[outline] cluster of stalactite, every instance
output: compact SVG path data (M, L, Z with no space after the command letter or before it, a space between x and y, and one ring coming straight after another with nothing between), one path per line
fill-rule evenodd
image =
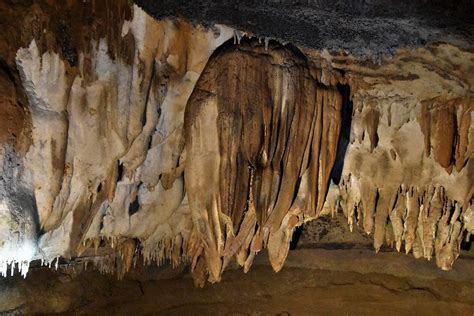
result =
M257 253L265 249L276 272L283 266L295 228L331 209L343 208L351 227L358 222L374 239L376 251L381 248L384 241L400 250L404 242L406 252L430 259L434 253L441 268L450 268L459 251L461 238L474 230L474 212L472 208L474 129L472 125L473 108L462 75L468 53L449 47L432 54L456 64L449 76L429 68L437 59L423 50L410 66L405 66L411 55L387 62L386 68L363 63L343 54L337 56L277 43L219 25L207 28L178 19L157 21L126 1L113 5L111 1L82 3L70 2L67 12L79 12L68 27L58 22L63 8L40 2L35 6L35 26L21 38L29 40L14 52L13 62L27 109L16 148L0 143L0 234L5 242L0 245L0 269L3 274L17 262L25 275L30 260L40 259L49 265L60 258L89 261L101 271L124 275L140 257L146 263L170 261L175 265L190 263L197 284L216 281L234 258L247 272ZM330 185L332 171L337 159L342 169L338 185ZM91 25L83 26L83 17L91 17ZM26 12L25 22L32 19Z
M91 25L84 26L74 18L71 26L79 29L74 35L69 28L56 32L55 19L46 21L44 32L30 35L34 38L16 52L16 65L28 103L29 122L23 140L27 149L22 155L0 150L3 174L11 174L0 179L0 222L3 235L10 236L0 250L0 260L4 275L7 266L21 260L27 262L37 258L49 265L60 256L67 259L83 256L90 248L111 248L119 253L117 240L139 240L139 249L146 262L154 261L161 262L172 256L177 265L188 252L188 242L195 234L187 201L182 172L184 141L183 126L185 106L198 78L215 48L233 37L233 29L217 25L208 29L182 21L172 20L155 21L136 6L121 2L114 7L114 20L108 17L113 13L100 3L73 3L71 7L79 6L78 15L92 16ZM38 3L36 15L47 18L57 13L61 8ZM34 202L21 208L15 202L19 199ZM103 20L109 23L108 27L96 26ZM22 249L16 254L12 252L13 248ZM125 257L132 255L128 250Z
M196 279L218 281L227 264L235 258L247 271L256 253L267 247L274 270L281 269L289 248L293 230L306 220L317 217L323 206L339 138L342 98L336 87L337 81L321 83L321 70L311 66L297 49L254 39L242 41L240 32L238 44L230 44L236 32L221 25L207 30L182 21L154 21L135 6L131 19L122 21L121 32L108 39L96 38L71 61L55 51L43 50L43 38L36 38L17 52L16 63L28 101L31 117L31 145L19 164L18 179L34 197L40 234L30 255L40 258L49 265L60 257L71 258L85 256L91 248L111 248L122 256L104 255L100 270L122 272L129 269L131 257L142 256L145 263L171 260L175 265L190 261ZM139 242L139 246L121 251L127 240ZM230 39L229 44L224 46L208 61L214 49Z
M467 102L462 102L462 100L454 99L447 101L440 98L423 102L420 117L420 125L424 135L425 149L425 154L429 157L432 150L434 159L451 174L454 167L457 172L460 172L474 153L474 141L470 140L469 136L474 105L474 99Z
M384 243L401 251L403 245L406 253L413 252L414 257L430 259L435 255L437 265L444 270L449 270L460 253L463 238L469 241L473 226L474 176L471 158L474 152L474 130L471 125L471 119L474 113L474 104L470 98L445 99L440 97L419 103L406 98L375 99L365 94L354 98L355 104L348 150L341 183L330 208L334 210L341 208L346 216L351 230L355 224L362 226L366 233L373 236L375 250L379 251Z
M186 164L184 171L185 184L194 223L200 237L204 253L203 259L212 279L218 279L221 272L235 255L246 271L252 263L254 255L266 246L273 268L278 271L284 262L294 228L303 223L305 219L317 217L325 201L330 173L335 160L341 122L342 97L336 88L323 86L313 77L305 60L286 49L280 48L267 52L260 46L256 47L240 46L238 50L232 48L212 58L198 82L186 108L185 122Z
M401 251L403 244L405 253L412 251L415 258L425 258L429 260L435 255L437 265L444 270L450 270L455 260L459 256L462 238L470 238L463 232L472 230L473 220L472 201L463 205L446 197L444 188L440 186L428 186L424 188L401 186L392 190L367 186L353 187L349 176L343 179L341 186L341 203L351 229L356 224L362 226L365 232L374 237L374 248L378 252L384 243L391 247L395 247L397 251Z

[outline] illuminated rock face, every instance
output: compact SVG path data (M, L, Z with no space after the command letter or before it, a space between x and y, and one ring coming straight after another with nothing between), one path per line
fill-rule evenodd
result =
M324 86L312 75L310 66L304 59L285 48L277 48L266 51L262 45L255 47L243 44L220 52L207 65L187 105L185 120L186 161L184 175L190 208L195 226L204 248L204 255L211 279L218 279L222 269L236 254L238 263L248 270L255 254L266 247L273 267L276 271L280 270L286 257L294 228L309 219L316 218L320 212L324 203L330 172L334 163L341 123L342 96L335 86Z
M11 115L11 100L24 100L28 111L17 116L20 134L14 142L4 135L12 134L14 125L2 132L0 198L0 254L2 274L6 274L8 263L19 262L24 275L30 260L40 259L50 264L57 258L83 258L103 271L125 273L140 256L145 262L171 260L175 265L190 261L197 285L218 281L225 267L234 259L248 271L256 254L266 248L273 268L278 272L284 264L294 229L307 221L342 210L347 217L349 226L359 225L373 237L377 252L384 243L428 259L435 255L439 268L450 269L460 250L461 240L474 231L473 191L474 172L471 160L474 148L472 54L452 45L440 44L414 50L402 50L379 65L346 54L302 48L256 38L223 25L207 28L181 20L154 20L138 7L118 2L106 10L87 3L89 10L105 12L101 21L107 21L109 27L77 25L78 35L44 29L44 36L33 31L14 54L18 89L9 89L0 106ZM48 16L39 5L34 7L37 17ZM70 36L83 38L81 44L72 42Z
M437 131L434 138L435 146L447 147L443 150L429 154L425 150L429 145L425 146L421 122L426 119L422 104L413 105L397 96L383 105L386 100L365 107L365 102L360 108L355 110L353 130L345 161L343 178L340 186L341 204L351 228L356 222L363 227L367 234L374 234L374 247L378 251L385 242L400 251L403 241L406 254L412 250L415 257L423 257L429 260L435 253L438 266L448 271L458 254L463 235L463 221L461 213L470 214L473 176L472 164L468 158L466 164L462 163L458 172L455 168L460 158L455 156L456 145L462 147L463 141L459 131ZM471 116L472 106L461 100L453 100L456 106L448 104L452 112L441 120L450 121L463 120L466 114L465 107L471 107L467 115ZM436 160L442 155L446 157L444 166ZM371 127L374 114L377 125ZM439 139L447 135L450 139ZM439 104L440 109L447 104ZM394 111L394 107L400 107Z

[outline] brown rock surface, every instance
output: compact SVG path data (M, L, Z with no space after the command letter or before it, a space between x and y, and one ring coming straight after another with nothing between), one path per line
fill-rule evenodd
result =
M2 297L9 299L0 302L0 310L18 314L29 313L41 313L123 315L129 314L180 315L186 314L217 315L241 314L250 315L337 315L348 313L355 315L411 315L415 314L444 315L471 315L474 310L474 289L472 277L473 264L467 259L460 259L453 271L447 273L413 258L390 253L375 254L371 251L351 250L296 250L289 253L286 267L276 275L272 270L267 259L261 257L251 271L245 274L236 269L227 270L220 283L209 285L201 289L195 288L191 277L180 270L173 270L170 266L139 268L134 273L126 275L124 280L118 281L113 276L101 275L94 271L86 271L78 275L41 269L33 269L26 280L17 278L2 280L0 284Z

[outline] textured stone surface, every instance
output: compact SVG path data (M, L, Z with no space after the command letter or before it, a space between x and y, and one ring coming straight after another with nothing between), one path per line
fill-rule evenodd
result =
M268 260L260 256L252 270L247 273L234 269L227 270L220 283L207 285L201 289L195 288L191 277L180 270L173 270L169 265L159 268L151 266L145 269L139 268L132 274L127 274L122 281L118 281L112 276L101 275L94 271L87 271L80 274L68 273L61 267L59 272L42 269L33 269L27 279L16 278L0 280L0 294L10 300L0 300L0 311L10 311L19 313L110 314L131 314L178 315L189 314L212 315L247 314L280 315L309 314L338 315L346 313L361 315L371 314L398 315L424 314L437 315L471 315L474 310L473 263L461 258L453 271L447 273L411 257L388 253L375 254L369 251L351 250L331 251L314 249L290 251L286 267L276 275L270 267Z
M316 220L305 223L297 240L295 238L294 246L298 249L304 249L308 248L313 249L317 248L328 249L367 249L372 248L372 239L363 231L362 227L355 226L351 232L349 229L347 218L342 214L340 213L333 217L327 216L323 216Z
M450 7L439 4L425 10L422 3L412 5L416 12L406 13L395 3L390 14L380 11L384 2L375 2L372 10L361 1L342 8L323 2L305 4L241 3L227 16L229 2L208 6L208 14L190 21L179 18L154 19L131 2L19 2L0 2L6 32L0 33L1 81L0 111L6 122L0 130L0 221L2 273L6 274L8 264L17 262L25 274L31 259L40 259L49 265L73 259L121 277L138 261L162 263L169 258L175 266L188 261L197 285L220 280L225 267L235 259L247 272L256 254L266 249L274 270L282 269L295 228L322 215L344 214L352 230L358 225L372 240L376 252L390 246L436 262L440 268L450 269L460 253L461 245L474 232L473 193L474 112L472 71L474 60L469 23L465 18L466 2ZM257 14L263 21L254 25L279 34L288 44L252 36L246 15L238 10ZM163 15L175 13L177 1L161 5ZM450 14L445 31L439 31L438 18ZM234 27L210 23L217 14ZM180 7L184 13L207 1ZM292 21L299 13L310 17ZM247 23L239 29L233 19ZM429 12L434 20L423 20ZM368 57L379 56L377 64ZM345 26L356 33L345 32Z
M185 1L181 0L161 1L139 0L135 2L153 16L160 18L170 16L182 16L193 21L210 25L217 23L225 24L244 32L249 32L257 36L272 38L315 49L344 50L353 55L364 58L378 58L383 55L393 55L398 48L421 47L434 42L460 43L466 41L471 45L474 39L472 15L473 7L472 0L453 1L421 0L414 1L374 0L370 1L356 0L302 0L235 1L231 0L221 1L206 0L202 1Z

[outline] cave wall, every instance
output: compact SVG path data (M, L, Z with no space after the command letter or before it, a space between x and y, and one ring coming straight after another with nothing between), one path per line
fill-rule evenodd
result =
M1 131L0 232L4 238L0 248L2 275L17 262L25 275L30 261L37 258L50 265L62 259L85 258L102 271L124 274L137 260L191 264L197 285L218 281L225 267L234 259L248 271L257 253L266 248L273 267L277 272L283 266L295 228L320 216L342 211L347 217L349 226L360 225L373 239L377 252L384 243L428 259L435 255L439 267L449 270L459 254L461 243L474 229L472 154L474 150L473 103L473 51L468 40L392 50L392 55L377 61L372 58L376 51L371 49L366 59L351 51L320 49L283 43L223 25L199 25L183 19L154 19L131 2L68 2L65 7L49 2L12 4L7 2L0 5L2 15L8 16L1 53L1 112L6 122ZM394 47L408 45L398 41Z

